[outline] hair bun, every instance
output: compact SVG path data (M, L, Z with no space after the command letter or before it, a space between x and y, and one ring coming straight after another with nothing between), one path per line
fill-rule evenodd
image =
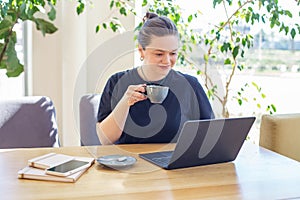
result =
M145 16L143 18L143 22L145 22L149 19L151 19L159 16L155 13L147 12Z

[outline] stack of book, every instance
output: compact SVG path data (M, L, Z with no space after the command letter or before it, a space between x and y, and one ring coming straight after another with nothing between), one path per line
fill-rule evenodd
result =
M94 158L86 157L76 157L62 154L50 153L45 155L44 155L28 160L28 166L18 171L18 178L23 179L44 180L48 181L69 182L76 182L81 175L88 170L89 167L93 164L95 159ZM46 169L52 168L61 164L68 162L72 160L75 160L87 162L89 163L82 169L81 170L66 176L50 175L52 174L46 173Z

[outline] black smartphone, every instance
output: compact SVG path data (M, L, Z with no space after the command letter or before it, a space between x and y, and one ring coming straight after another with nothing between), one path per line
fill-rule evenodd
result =
M46 169L46 174L60 176L68 176L77 172L90 166L91 164L91 162L84 161L78 160L71 160L67 162L66 162L50 168Z

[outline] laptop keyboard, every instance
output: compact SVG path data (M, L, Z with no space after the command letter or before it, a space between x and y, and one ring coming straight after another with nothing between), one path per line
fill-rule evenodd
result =
M164 165L168 165L171 158L171 156L167 156L163 157L155 157L151 159L154 161L154 162L164 166Z
M140 154L140 158L141 157L155 164L164 168L168 166L172 157L173 151L163 151L161 152L156 152L150 153Z
M173 151L165 151L161 152L156 152L142 155L147 159L150 160L155 163L159 165L160 166L168 166L169 163L171 159Z

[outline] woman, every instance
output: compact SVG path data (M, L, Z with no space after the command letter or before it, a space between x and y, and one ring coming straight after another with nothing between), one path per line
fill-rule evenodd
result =
M98 115L97 131L101 144L126 143L161 143L176 142L179 133L184 122L188 120L213 118L214 116L211 106L203 89L198 81L195 77L178 72L172 69L176 62L179 43L179 37L177 29L174 23L168 18L151 13L147 13L144 19L144 24L139 33L138 37L140 58L143 62L142 66L125 71L117 73L111 76L105 87L101 98ZM167 97L161 104L152 104L145 95L145 86L148 84L154 84L168 86L169 90Z

